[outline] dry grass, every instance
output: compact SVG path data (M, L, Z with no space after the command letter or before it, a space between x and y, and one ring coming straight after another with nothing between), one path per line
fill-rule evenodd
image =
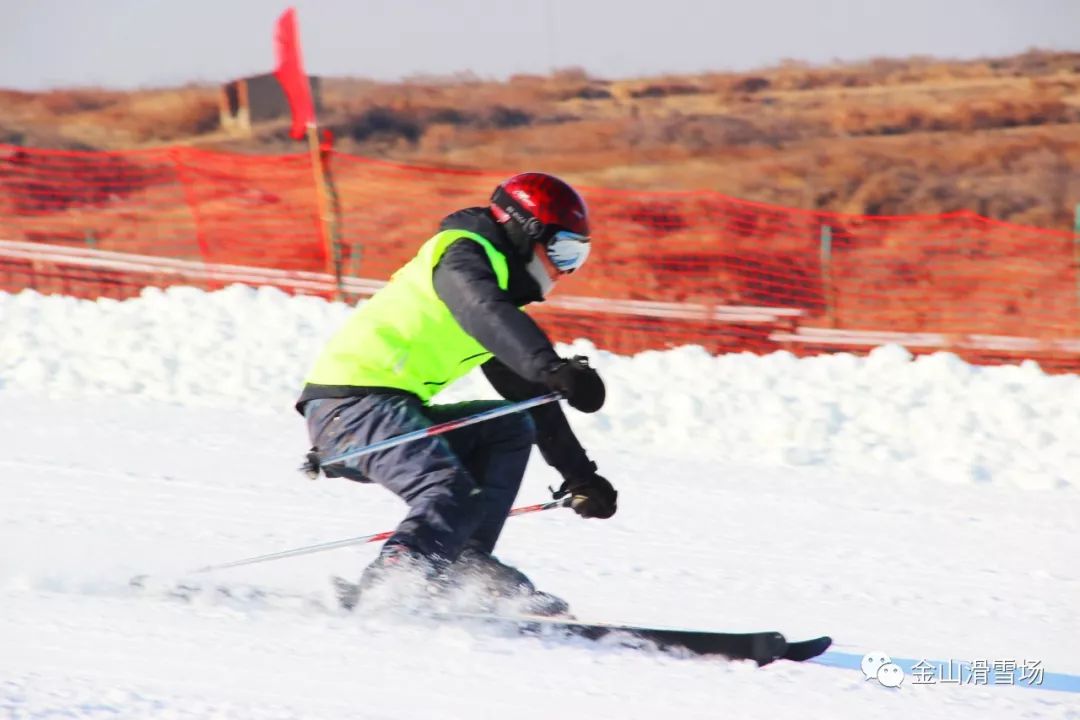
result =
M212 88L187 86L179 88L125 92L88 88L57 90L41 93L25 93L0 90L0 139L18 134L22 145L66 149L105 149L126 148L154 142L185 140L216 130L218 125L217 90Z
M908 214L969 209L998 219L1058 228L1069 227L1080 188L1080 53L1031 52L1010 57L954 62L925 58L887 59L820 67L791 62L749 73L719 73L608 81L573 67L546 75L517 75L505 82L486 81L466 73L448 77L418 77L399 83L333 78L325 80L323 122L336 131L340 151L438 166L515 171L524 168L549 169L595 186L660 190L708 188L736 197L809 209L861 213ZM187 87L126 93L91 88L26 94L0 91L0 142L70 148L112 148L179 143L250 152L298 152L302 149L288 140L283 122L264 127L250 140L227 139L217 132L216 87Z

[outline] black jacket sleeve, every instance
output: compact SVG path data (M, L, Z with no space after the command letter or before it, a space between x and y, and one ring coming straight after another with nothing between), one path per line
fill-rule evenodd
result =
M515 304L508 293L500 288L493 268L482 246L468 238L453 243L444 253L433 272L433 283L436 294L444 302L459 325L485 348L520 376L539 383L545 371L559 362L559 358L547 336L534 321Z
M596 466L589 458L573 432L559 403L553 402L536 407L529 410L537 429L537 445L546 461L566 478L586 476L596 471ZM542 384L531 382L523 378L496 358L491 358L480 367L497 392L508 400L520 401L548 393L549 389Z

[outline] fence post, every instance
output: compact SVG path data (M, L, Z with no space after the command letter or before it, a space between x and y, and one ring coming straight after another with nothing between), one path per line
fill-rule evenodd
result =
M1075 206L1074 217L1074 271L1077 287L1077 311L1078 325L1080 325L1080 202Z
M832 255L832 238L831 227L826 224L822 224L820 234L820 253L821 279L824 295L826 314L827 320L830 327L835 327L835 301L832 277L831 259Z
M211 259L209 245L206 235L206 231L199 208L199 201L193 186L193 179L181 158L182 148L174 147L166 150L165 155L172 163L186 203L190 212L195 233L195 238L203 263L209 263Z
M333 276L335 283L334 299L340 302L343 298L342 267L338 197L328 167L329 157L324 159L317 126L313 123L308 123L307 134L316 190L320 232L323 236L324 250L327 256L328 269Z

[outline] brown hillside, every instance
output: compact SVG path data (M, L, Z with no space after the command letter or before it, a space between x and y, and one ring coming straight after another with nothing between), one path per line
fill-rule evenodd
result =
M587 185L658 190L708 188L746 199L801 208L888 215L969 209L996 219L1062 229L1070 226L1080 193L1080 53L1032 52L1017 56L954 63L920 58L819 67L791 63L761 71L608 81L574 70L493 82L470 77L422 78L391 84L353 79L331 79L323 86L327 111L321 120L336 131L340 151L446 167L506 170L545 168ZM0 91L0 142L62 148L124 148L176 143L256 153L301 151L286 139L283 125L262 127L251 140L231 140L217 129L216 88L191 86L129 93L89 89L31 93Z

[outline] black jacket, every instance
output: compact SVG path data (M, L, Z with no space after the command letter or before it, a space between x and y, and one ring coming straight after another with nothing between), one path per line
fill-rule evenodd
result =
M465 239L453 243L444 253L433 272L434 289L461 327L495 356L480 367L495 390L508 400L520 401L551 392L542 381L545 372L560 361L549 339L532 318L520 310L520 306L544 300L539 286L525 269L525 260L516 255L502 229L486 208L478 207L457 211L442 220L440 230L456 229L467 230L484 236L507 258L509 273L508 289L501 289L486 253L478 243ZM596 470L574 434L559 403L549 403L529 410L537 429L537 444L545 460L565 477L583 476ZM307 384L297 404L299 410L307 400L321 397L339 397L376 392L378 388L348 388Z

